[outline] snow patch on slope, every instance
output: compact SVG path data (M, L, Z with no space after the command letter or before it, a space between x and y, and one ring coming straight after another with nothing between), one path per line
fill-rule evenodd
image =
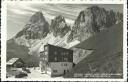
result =
M60 36L55 37L53 34L54 33L49 33L45 38L37 41L29 48L30 51L28 52L32 55L35 55L35 54L38 55L39 55L40 52L44 50L44 45L49 44L61 47L66 48L68 49L77 44L80 43L80 42L76 40L72 42L68 43L67 42L68 37L70 33L69 31L62 39ZM33 54L33 53L34 53L34 54Z

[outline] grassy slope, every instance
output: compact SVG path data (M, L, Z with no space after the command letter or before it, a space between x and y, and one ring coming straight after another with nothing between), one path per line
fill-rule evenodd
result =
M94 50L94 52L85 58L81 61L68 73L63 77L72 78L73 78L76 73L78 74L81 73L85 74L90 73L94 74L95 73L122 73L123 69L122 67L123 61L122 56L123 58L123 51L122 53L123 49L122 50L123 46L123 34L122 30L123 30L122 24L117 24L119 25L115 25L108 30L109 31L102 32L98 34L95 36L91 37L85 41L80 44L76 46L77 48L92 49ZM115 77L121 77L119 76L110 76L114 78ZM84 76L79 76L82 77Z
M29 65L33 63L34 62L37 62L33 65L38 65L38 58L34 56L29 55L28 52L29 51L27 47L16 44L14 40L12 39L11 39L7 41L7 61L12 58L15 57L21 58ZM33 61L33 60L34 60L35 61Z

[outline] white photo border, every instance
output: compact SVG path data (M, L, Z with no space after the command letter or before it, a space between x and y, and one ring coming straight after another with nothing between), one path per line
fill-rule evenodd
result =
M1 16L1 80L4 81L124 81L122 82L127 81L127 0L62 0L64 1L60 0L24 0L21 2L34 3L41 3L43 4L48 3L52 3L52 4L56 3L60 4L64 3L69 4L123 4L123 79L112 79L100 78L96 79L92 78L66 78L62 79L54 78L45 78L41 79L39 78L23 79L13 79L9 78L11 79L6 78L6 50L7 44L6 46L7 36L7 2L14 2L15 0L13 1L8 0L4 0L2 1ZM18 1L19 1L21 0L16 0Z

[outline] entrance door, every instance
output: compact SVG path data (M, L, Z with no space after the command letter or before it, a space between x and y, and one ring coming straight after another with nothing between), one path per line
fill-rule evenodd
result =
M64 76L66 74L66 70L64 70Z

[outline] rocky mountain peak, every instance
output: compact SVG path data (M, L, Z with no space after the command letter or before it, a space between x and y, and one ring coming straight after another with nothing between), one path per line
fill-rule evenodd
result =
M34 14L32 16L29 21L31 23L36 23L40 21L41 22L46 21L44 17L42 12L40 11L39 11Z
M57 22L65 22L65 18L61 15L57 16L56 16L54 20Z
M73 28L72 38L76 38L81 41L82 41L95 34L103 30L106 30L107 29L116 23L117 23L118 20L118 22L122 21L122 17L121 13L119 14L118 12L118 14L112 10L106 10L103 8L101 8L97 6L93 6L89 7L84 10L80 12L76 20L75 21Z
M70 28L65 21L65 19L62 15L58 15L60 16L57 16L53 19L52 20L50 28L50 30L53 34L55 36L59 36L63 37L70 29Z
M46 36L49 31L49 25L47 21L45 19L45 17L44 17L42 12L40 11L38 12L37 12L31 16L30 20L28 22L25 26L23 30L19 32L16 36L16 38L23 36L27 39L40 39Z

